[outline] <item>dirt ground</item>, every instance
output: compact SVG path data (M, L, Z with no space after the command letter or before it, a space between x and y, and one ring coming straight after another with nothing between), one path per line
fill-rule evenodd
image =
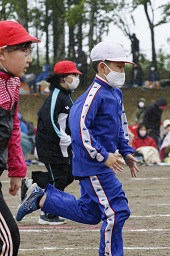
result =
M126 222L123 230L124 244L124 256L163 256L170 255L170 198L169 194L170 184L170 166L142 166L137 178L131 178L130 173L126 166L124 173L119 173L118 176L122 183L125 191L128 198L131 211L131 216ZM94 256L98 256L99 234L100 224L95 226L79 224L68 220L66 224L58 226L42 226L37 223L40 211L38 211L32 214L27 215L21 223L18 223L21 236L21 242L19 256L30 256L34 255L41 256ZM7 175L5 172L1 178L3 185L3 189L5 198L12 212L15 216L18 204L18 197L12 197L7 193L9 185ZM75 181L65 190L79 197L79 186L77 181ZM44 166L31 165L28 169L28 177L31 177L31 171L41 170L45 170Z

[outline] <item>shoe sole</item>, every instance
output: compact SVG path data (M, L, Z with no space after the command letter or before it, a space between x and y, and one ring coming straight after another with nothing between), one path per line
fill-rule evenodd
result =
M38 224L43 225L62 225L68 223L66 221L60 222L51 222L45 221L41 219L39 219L38 222Z

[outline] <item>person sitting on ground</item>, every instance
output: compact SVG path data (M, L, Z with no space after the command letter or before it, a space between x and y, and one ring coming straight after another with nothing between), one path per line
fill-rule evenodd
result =
M167 159L169 163L170 161L170 121L169 119L165 119L167 120L164 120L163 125L164 128L167 132L166 136L164 138L160 148L160 158L163 163L165 161L166 163Z
M133 87L135 87L142 86L143 84L143 74L142 69L139 63L135 63L133 67L132 68L131 79Z
M148 74L148 81L146 81L145 87L148 88L160 88L160 76L158 71L156 67L154 67L156 66L152 64L150 67Z
M42 70L38 76L33 75L29 77L28 81L27 80L28 75L26 75L26 76L22 78L22 81L28 82L28 83L30 89L30 93L35 93L39 92L40 94L41 90L41 88L44 84L45 88L48 84L46 81L46 77L47 79L50 75L50 67L51 69L50 65L46 64L47 65L43 65Z
M152 146L157 149L158 149L158 148L154 139L148 135L147 130L145 124L141 123L140 123L137 129L137 136L132 139L132 146L135 150L139 148L139 147L146 146Z
M135 150L134 155L137 159L144 163L148 164L152 163L156 163L160 162L158 148L156 143L154 139L148 135L147 130L145 124L141 123L140 123L137 129L137 136L135 136L132 140L132 146L134 149Z

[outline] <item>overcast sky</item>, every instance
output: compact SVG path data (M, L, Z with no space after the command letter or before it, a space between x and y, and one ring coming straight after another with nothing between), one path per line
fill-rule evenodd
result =
M147 54L147 55L150 59L151 55L151 38L150 29L149 29L147 20L142 6L141 5L134 13L134 14L136 25L135 27L131 28L132 30L131 32L136 34L136 37L139 39L140 43L140 47L141 53ZM161 47L165 53L166 51L168 55L169 53L170 55L170 41L168 44L167 41L168 37L170 40L170 23L167 24L163 25L161 25L155 28L155 46L158 51ZM128 55L130 54L131 50L131 44L128 38L124 36L124 35L120 29L113 25L110 25L110 29L109 36L104 38L105 39L112 39L115 41L122 43ZM169 2L169 0L154 0L155 4L155 6ZM160 12L158 11L156 12L155 13L155 22L160 16Z

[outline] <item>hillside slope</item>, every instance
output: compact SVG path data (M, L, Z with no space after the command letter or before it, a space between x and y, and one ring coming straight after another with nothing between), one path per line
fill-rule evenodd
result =
M135 112L137 108L137 103L138 99L142 97L146 99L147 104L149 104L154 101L158 98L160 97L164 97L166 98L168 102L168 106L167 107L163 112L162 120L166 119L170 119L170 88L153 89L145 90L144 90L140 88L122 88L123 93L124 97L124 103L128 121L130 125L134 123L135 117ZM25 95L20 95L19 108L20 112L27 121L32 121L36 127L37 119L37 113L44 101L47 96L42 94L27 94ZM84 92L80 90L76 90L72 95L74 100L81 94Z

